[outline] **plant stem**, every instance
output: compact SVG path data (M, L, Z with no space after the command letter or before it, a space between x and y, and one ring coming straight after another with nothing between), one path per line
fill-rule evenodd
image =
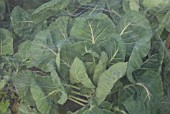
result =
M84 107L85 106L87 106L82 103L71 98L67 98L70 100Z
M78 87L73 85L63 83L64 86L73 88L74 89L80 90L81 88Z
M82 94L78 92L74 91L71 91L71 93L78 95L83 96L88 98L92 96Z
M88 103L88 101L74 96L70 95L69 94L69 98L72 98L78 101L80 101L84 103Z

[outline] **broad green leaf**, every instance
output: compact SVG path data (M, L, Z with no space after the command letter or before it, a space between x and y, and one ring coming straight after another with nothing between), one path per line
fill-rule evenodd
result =
M81 114L115 114L115 113L105 109L102 109L95 107L88 109Z
M1 81L0 79L0 90L4 88L4 87L7 82L7 80L6 79L2 79Z
M23 43L19 45L18 50L18 52L13 56L15 57L19 60L23 62L24 62L29 60L31 55L30 54L31 41L27 41L23 42Z
M159 74L151 70L148 70L139 77L137 79L138 82L136 84L132 85L128 85L123 88L126 90L122 90L125 92L121 92L118 94L119 98L119 104L123 104L128 112L131 114L152 114L156 113L156 112L160 107L161 102L163 94L163 91L162 82L161 78Z
M53 105L50 110L50 113L48 114L62 114L58 112L58 110L57 105Z
M127 75L128 79L132 82L134 82L133 75L132 77L132 72L141 67L142 63L142 59L147 55L150 48L150 41L152 34L151 28L149 23L147 19L142 15L134 11L132 11L127 13L121 18L121 19L117 27L117 29L121 36L124 41L125 45L126 45L126 49L127 57L131 57L129 59L127 71Z
M100 59L94 71L93 80L94 83L97 84L99 76L105 71L108 63L108 57L106 53L104 52L102 52L101 55Z
M149 58L145 60L142 64L141 68L139 70L142 74L143 72L150 69L158 73L160 73L162 71L162 67L164 56L164 46L163 46L161 41L154 41L152 42L152 46L151 50L155 50L150 52L153 52L147 57Z
M151 39L152 33L151 28L149 22L145 17L145 16L135 11L132 11L128 12L124 15L122 16L120 21L117 26L117 31L121 36L126 46L126 50L128 58L131 54L131 53L134 48L135 43L140 40L144 39L149 41Z
M35 37L35 38L32 42L31 48L30 49L31 61L33 65L38 67L44 70L44 71L48 71L47 64L49 61L54 60L55 60L57 54L56 53L56 48L54 44L49 30L48 29L43 31L42 31L38 33Z
M3 14L5 13L5 2L6 1L2 0L0 2L0 22L3 18Z
M13 40L12 35L8 30L4 29L1 28L0 31L0 55L12 55L13 53Z
M139 0L124 0L123 3L123 8L125 12L127 12L131 10L139 11L140 5L139 4Z
M61 71L64 69L62 69L65 64L62 63L65 62L67 63L65 60L65 57L69 59L71 58L71 56L70 58L71 54L69 54L73 52L66 52L69 56L70 57L65 56L64 57L63 59L63 53L65 53L65 49L67 45L68 43L69 45L68 35L68 31L69 17L65 16L62 16L58 18L52 23L50 25L48 28L50 29L51 36L55 45L56 46L58 50L56 58L56 62L58 70L59 71L63 72ZM68 63L69 64L72 62L72 61Z
M87 62L85 63L86 71L90 79L92 79L93 73L94 75L94 70L96 67L96 63L94 62Z
M150 111L149 107L150 109L149 105L147 108L147 104L144 103L146 102L140 99L135 100L132 96L130 98L126 100L123 104L128 112L130 114L151 114Z
M60 12L57 12L67 7L70 2L70 0L52 0L43 4L35 10L32 14L32 18L36 24L37 23L38 23L43 21L47 19L52 16L54 16L58 13Z
M51 23L49 27L51 35L51 36L53 39L55 45L57 45L56 47L58 48L58 52L56 58L56 62L58 70L59 71L60 71L61 63L61 51L63 47L64 45L65 47L65 43L68 38L68 33L67 29L69 20L69 17L63 16L58 18L54 21L56 22Z
M143 0L143 5L148 8L150 9L155 7L159 7L159 5L164 4L168 4L169 0Z
M90 0L78 0L81 5L88 5L86 4L91 2L91 0Z
M92 1L90 0L78 0L81 5L86 5Z
M158 75L160 74L151 70L146 71L142 76L141 76L137 79L138 83L142 83L148 90L150 93L150 101L151 111L152 109L154 113L155 108L157 110L160 106L163 95L163 85L161 77L161 75Z
M103 42L107 37L108 39L112 37L112 33L116 32L115 26L114 24L105 14L99 13L98 14L94 13L94 14L89 15L85 17L85 16L80 17L76 18L76 19L72 28L70 32L70 36L75 39L73 40L77 42L75 43L79 43L81 47L79 47L79 50L83 52L85 48L88 49L92 50L96 52L99 52L96 50L100 50L100 48L98 48L99 44Z
M139 0L131 0L129 1L130 9L133 10L139 11L140 5L139 4Z
M125 0L100 0L104 3L102 4L106 4L106 6L108 9L108 13L110 13L112 19L115 24L117 24L120 20L121 16L124 12L122 6L122 2Z
M69 22L69 17L65 16L62 16L58 18L52 23L51 23L49 27L48 27L50 30L51 35L54 40L55 38L55 44L57 44L58 42L58 46L60 50L62 45L60 43L63 43L60 41L65 40L69 39L68 38L68 29L67 31Z
M14 8L12 12L10 17L11 23L11 25L15 33L16 34L22 38L22 39L29 38L27 39L32 39L32 34L34 33L33 28L33 21L31 19L29 14L20 7L18 6Z
M121 35L113 34L114 35L110 38L108 38L101 42L98 47L102 48L101 49L107 53L108 57L109 66L110 65L111 65L118 62L123 62L125 59L126 52L126 48L124 43L121 37L119 36Z
M103 101L99 106L99 108L104 109L111 110L113 106L113 104L112 103L107 101Z
M19 95L22 100L22 101L27 103L27 105L35 105L35 102L33 98L32 97L30 90L31 80L34 79L34 74L30 71L25 71L27 70L17 73L19 74L13 75L12 80L14 86L15 86L17 94Z
M170 11L168 11L164 16L162 20L160 21L163 21L159 23L161 24L159 25L161 29L162 27L162 29L166 28L169 33L170 31Z
M4 113L5 114L8 110L9 104L10 106L10 101L8 100L5 101L1 100L0 103L0 112Z
M31 83L31 89L30 87L31 93L36 103L37 109L43 114L49 114L51 106L50 107L50 103L46 97L45 93L42 91L41 86L39 86L33 79Z
M32 108L34 109L30 109L29 105L27 105L24 103L20 103L19 107L18 111L19 109L19 114L30 114L31 111L31 114L41 114L37 112L36 109Z
M64 88L62 84L59 83L61 83L60 80L55 80L55 83L53 79L54 78L58 79L57 78L57 76L55 72L53 73L52 71L51 76L44 76L46 77L37 76L35 80L36 80L36 82L39 86L45 95L46 95L45 100L46 98L49 102L60 103L58 104L63 104L65 103L67 99L67 95Z
M56 71L54 66L52 65L51 64L52 69L51 73L51 77L53 82L56 86L55 90L53 91L57 91L57 92L62 94L58 97L60 97L58 101L59 104L64 104L66 102L67 98L67 93L66 93L63 85Z
M128 81L135 82L133 78L132 72L136 70L137 69L141 68L141 67L143 63L142 58L146 56L147 56L148 53L150 48L150 41L146 41L148 40L146 39L147 40L143 39L139 41L135 44L135 45L130 57L128 63L127 74L127 78L130 80Z
M70 79L71 83L74 83L72 84L77 83L82 83L84 87L91 88L95 88L95 87L88 76L86 72L86 70L84 64L79 58L75 58L71 66L70 71Z
M98 87L97 85L95 100L96 100L98 105L100 105L105 99L110 92L114 85L119 79L125 75L127 67L127 63L123 62L119 62L119 63L114 64L107 70L101 74L98 80Z

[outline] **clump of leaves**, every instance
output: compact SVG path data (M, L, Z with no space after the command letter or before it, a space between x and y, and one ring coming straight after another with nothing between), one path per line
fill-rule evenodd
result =
M0 106L1 113L10 113L9 108L12 113L26 114L24 113L41 114L58 114L62 113L75 114L120 114L169 114L169 108L164 108L165 102L164 101L169 98L169 86L168 81L169 65L167 61L169 57L168 49L165 49L164 42L170 29L169 19L170 15L169 11L170 1L138 0L50 0L45 2L41 0L31 2L36 5L29 8L30 1L26 0L15 7L11 7L7 1L0 1L0 23L9 23L9 27L2 25L0 29L0 63L0 75L1 77L0 90L6 89L5 84L9 84L15 87L15 94L20 101L17 100L17 109L16 113L10 106L13 104L10 101L12 97L6 100L5 92L2 91ZM10 21L4 18L6 13L10 14ZM79 107L74 109L72 106ZM5 104L2 108L1 104Z

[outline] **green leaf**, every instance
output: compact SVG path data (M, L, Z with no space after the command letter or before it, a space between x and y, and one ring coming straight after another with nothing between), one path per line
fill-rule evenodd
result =
M23 43L19 45L18 50L18 52L13 56L15 57L19 60L23 62L24 62L30 59L30 55L31 57L30 53L31 41L27 41L23 42Z
M46 95L45 94L42 90L40 86L33 80L32 79L31 85L32 83L30 90L31 88L31 93L33 97L36 102L37 109L42 113L45 114L49 114L51 106L50 107L50 102L49 102L47 98L46 100Z
M87 16L86 15L81 17L76 18L76 19L72 28L70 32L70 36L74 39L75 42L80 44L79 51L81 51L83 52L85 48L93 51L98 52L97 50L101 50L97 47L101 47L99 46L106 38L110 39L112 37L112 33L116 32L116 29L114 24L105 14L99 13L97 14L95 13Z
M67 7L70 2L69 0L52 0L43 4L35 10L32 14L32 18L35 23L39 23L47 19L52 16L54 16L58 13L60 12L57 12Z
M123 104L128 112L131 114L153 114L157 113L157 110L159 110L163 94L163 89L161 77L158 73L151 70L148 70L141 75L137 77L137 83L135 84L128 85L124 87L124 90L119 90L118 96L119 96L118 100L119 104Z
M161 77L161 75L158 75L160 74L151 70L149 70L147 71L137 79L138 83L141 83L142 84L147 88L151 95L150 98L150 102L151 110L153 110L153 112L159 108L161 104L161 102L163 95L163 85Z
M161 4L168 4L168 1L170 0L143 0L143 5L146 7L151 9L152 8L157 7Z
M126 48L124 43L121 37L120 36L120 35L115 34L111 34L114 35L110 38L108 38L101 42L98 47L99 47L105 51L107 53L108 57L109 61L108 59L109 65L111 65L118 62L123 62L125 59L126 52Z
M127 63L123 62L118 62L120 63L117 63L113 65L107 70L101 74L98 80L98 87L97 85L95 100L96 100L98 105L100 105L105 99L110 92L114 85L119 79L125 75L127 67Z
M14 87L15 85L16 91L17 93L22 100L22 101L27 103L29 105L33 105L31 106L35 105L35 102L33 98L32 97L30 89L31 81L33 78L34 80L34 75L31 71L25 70L26 71L22 71L17 74L13 75L12 80Z
M93 77L93 81L96 85L97 84L99 76L106 70L107 62L108 64L108 58L106 53L104 52L102 52L101 55L100 59L96 67L95 68Z
M3 18L3 14L5 13L5 2L6 1L2 0L0 2L0 22Z
M78 0L81 5L86 5L92 1L90 0Z
M26 38L31 39L32 37L33 31L34 33L33 28L33 21L31 19L29 14L20 7L18 6L14 8L12 12L10 17L11 23L11 25L15 33L16 34L22 38L22 39Z
M153 50L155 51L152 51L150 55L148 55L148 59L145 60L142 64L141 68L137 71L135 72L143 73L145 71L150 69L158 73L160 73L162 70L163 61L165 52L164 46L163 46L161 41L153 41L152 44L151 50ZM140 73L139 75L141 75Z
M19 106L19 114L29 114L31 111L31 114L40 114L33 108L34 109L30 109L29 105L27 105L24 103L20 103Z
M4 88L4 87L7 82L7 80L5 79L1 80L0 81L0 90Z
M61 93L60 97L58 101L58 103L63 105L66 101L67 99L67 93L66 93L63 85L56 71L54 66L53 65L49 66L52 68L51 75L52 80L53 82L56 86L55 90L52 92L56 91Z
M125 0L100 0L105 3L102 3L107 5L103 7L107 7L108 8L108 12L111 16L112 19L115 24L117 24L120 20L121 15L124 13L122 6L122 2Z
M135 47L134 45L134 48L128 62L127 74L127 78L130 80L128 81L135 82L133 78L132 72L136 70L137 69L141 68L141 67L143 63L142 58L146 56L148 54L150 47L150 41L148 41L143 39L136 43Z
M57 105L53 105L50 110L50 113L48 114L62 114L58 112L58 108L57 107L56 109Z
M151 28L149 22L145 17L145 16L135 11L129 11L131 12L127 12L124 16L122 16L120 21L117 26L117 31L121 36L126 46L126 50L128 58L131 54L132 50L133 50L136 43L138 41L143 39L147 39L149 41L151 39L152 33Z
M13 40L12 35L8 30L4 29L1 28L0 31L0 55L12 55L13 53Z
M149 107L146 106L144 101L143 101L140 99L134 100L133 97L131 97L128 99L123 103L125 107L129 114L151 114L150 111Z
M54 60L54 62L57 54L56 53L56 48L54 44L49 30L48 29L43 31L42 31L38 33L35 37L35 38L32 42L31 48L30 49L31 61L33 66L36 66L40 68L45 71L48 71L47 64L49 61Z
M0 112L5 113L6 113L10 104L10 101L9 100L5 101L1 100L0 105Z
M123 2L123 8L125 12L129 12L127 11L132 10L139 11L140 5L139 4L139 0L126 0L124 1Z
M57 45L59 46L58 47L60 49L62 48L60 46L62 46L60 43L63 43L61 41L69 39L68 38L68 29L67 31L68 27L69 21L70 18L66 16L62 16L58 17L53 23L52 22L48 28L50 29L50 32L53 39L55 39L55 44L57 44L57 43L61 45Z
M167 31L170 32L170 11L169 11L167 12L166 13L161 21L159 27L160 25L160 28L164 29L165 27Z
M102 109L95 107L88 109L81 114L116 114L110 111L105 109Z
M130 9L133 10L139 11L140 5L139 4L139 0L130 0L129 6L130 4Z
M130 56L128 64L127 72L127 76L130 81L133 82L134 82L133 75L132 77L132 72L141 67L142 63L142 59L147 55L150 48L150 40L152 36L152 33L150 25L147 19L142 15L134 11L132 11L125 14L121 19L117 27L117 29L121 36L124 41L124 42L126 46L127 57L129 57Z
M94 69L96 68L96 63L94 62L86 62L85 64L87 75L88 73L89 78L91 78L91 80L94 73Z
M77 83L82 83L84 87L91 88L95 88L95 87L88 76L86 72L86 70L84 64L79 58L75 58L71 66L70 71L70 79L71 83L74 83L72 84Z

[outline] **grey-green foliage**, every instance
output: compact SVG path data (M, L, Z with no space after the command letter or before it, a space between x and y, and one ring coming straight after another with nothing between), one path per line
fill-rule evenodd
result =
M55 59L56 55L55 56L56 52L56 48L53 42L53 40L51 36L51 34L49 30L45 30L40 32L35 36L35 38L32 42L32 44L30 50L31 59L32 65L39 67L44 70L47 71L48 71L47 67L47 63L50 61ZM45 62L46 64L43 63Z
M37 112L36 109L29 109L29 106L24 103L21 103L20 105L19 112L18 110L19 114L25 114L26 112L30 112L30 110L32 114L41 114Z
M169 4L170 1L168 0L159 0L153 1L155 0L148 0L150 1L146 0L143 0L143 5L148 8L151 9L157 7L161 7L161 5L165 5Z
M95 84L97 84L99 76L105 71L107 66L108 60L107 54L105 52L101 52L101 56L99 61L94 71L93 80Z
M29 41L25 41L27 42L24 42L18 46L18 51L14 56L15 58L23 62L24 62L28 61L28 64L30 63L28 60L30 59L30 51L31 43L33 42Z
M112 37L112 32L113 34L116 30L114 23L112 23L110 19L104 14L100 13L96 14L94 12L93 16L92 14L87 16L85 15L86 16L76 18L76 19L72 28L70 32L70 36L74 38L75 41L81 43L81 47L80 50L83 51L84 51L84 48L91 49L96 51L99 50L98 47L100 48L101 47L100 44L104 39L108 38L108 39Z
M12 55L13 53L13 39L12 35L8 30L4 29L1 28L0 31L0 55Z
M127 71L127 75L128 79L132 82L134 82L134 80L132 74L133 71L141 67L142 63L142 58L146 56L148 54L150 47L150 40L152 36L152 33L151 28L147 19L141 14L134 11L133 11L126 13L121 19L117 27L117 29L121 36L126 46L126 53L128 58L129 56L129 59Z
M11 14L10 18L11 22L11 25L15 33L16 34L22 38L23 39L25 38L32 39L33 31L34 33L33 29L34 25L32 20L30 16L25 10L18 6L14 8Z
M91 88L95 88L95 87L88 76L86 72L86 69L83 62L78 58L75 58L75 59L72 64L70 68L70 79L71 83L75 84L76 83L82 83L84 87Z
M119 62L119 63L114 64L107 70L100 75L98 80L98 84L96 90L96 94L95 99L98 105L100 105L105 99L110 92L114 85L117 81L118 80L124 76L126 72L127 67L127 63L123 62Z
M79 100L83 99L86 103L85 106L71 114L117 114L121 113L138 114L154 114L159 113L164 114L169 114L167 108L160 102L168 102L169 94L168 85L169 79L165 78L169 71L168 57L164 64L166 68L162 67L165 53L167 57L169 56L165 50L163 41L165 38L167 31L170 31L169 23L169 0L80 0L37 0L30 1L26 0L22 8L18 6L12 9L12 13L5 9L4 0L0 0L0 23L3 28L0 29L0 77L2 74L0 89L2 89L6 83L12 82L21 101L19 109L19 114L30 113L29 107L34 106L31 113L36 114L58 114L61 105L65 107L70 96L73 96L76 103L81 104ZM26 6L28 2L36 2L32 7ZM4 102L0 102L2 110L6 111L7 105L3 108ZM12 77L9 81L4 79L5 76ZM163 91L163 84L165 93L162 101ZM2 26L7 23L11 26ZM162 83L162 78L167 82ZM10 14L10 21L7 19ZM7 8L11 7L6 4ZM4 20L2 16L6 17Z
M161 77L160 77L159 73L155 72L151 70L147 70L147 71L142 74L144 75L139 76L137 80L138 82L134 85L129 85L125 86L124 90L123 91L124 94L122 94L122 90L119 91L119 103L123 103L123 104L128 112L131 114L137 114L135 113L144 114L152 114L156 113L156 112L160 107L163 94L163 90Z
M143 62L140 70L143 72L144 71L149 70L147 69L152 69L154 71L159 73L161 72L161 68L163 63L164 55L165 54L164 49L165 49L164 46L163 46L161 41L156 41L152 43L153 47L150 49L154 51L148 56L148 59L147 59Z
M53 84L55 84L55 88L56 87L54 91L53 89L54 94L57 93L58 93L59 96L59 99L58 97L57 99L58 96L53 95L55 96L53 98L55 99L56 96L57 100L56 98L57 101L58 103L63 105L66 101L67 99L67 94L61 81L59 76L58 75L54 66L52 63L48 63L48 67L50 67L51 73L51 79Z
M131 10L138 11L139 11L140 5L140 0L124 0L122 6L123 4L123 8L125 12L127 12Z
M5 13L5 7L6 9L5 4L5 0L1 0L0 3L0 21L4 18L3 14Z
M36 105L39 111L44 114L49 114L51 106L50 107L50 103L46 97L45 93L44 93L39 85L33 80L32 79L31 85L32 85L30 89L31 91L31 95L32 93L33 98L36 102Z
M36 24L41 22L47 19L52 16L56 15L58 12L59 11L67 7L70 2L69 0L61 0L63 1L59 0L52 0L43 4L35 10L32 14L32 18L34 22L35 24L36 22Z
M85 107L83 108L82 108L79 110L73 113L69 112L67 113L70 114L115 114L115 113L106 109L95 107L93 107L89 108Z
M166 28L166 30L170 32L170 11L168 11L168 13L167 11L165 15L164 15L162 20L160 21L162 21L160 25L160 29L162 29Z
M26 102L26 105L35 105L35 101L32 97L30 89L32 77L33 79L35 75L30 71L23 71L25 72L21 72L13 76L12 80L13 82L14 87L15 85L16 91L20 97L22 99L23 99L24 102Z

